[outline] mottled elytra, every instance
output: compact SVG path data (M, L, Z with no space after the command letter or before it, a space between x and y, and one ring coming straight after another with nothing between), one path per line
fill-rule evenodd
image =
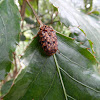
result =
M44 26L40 27L40 29L38 33L40 40L39 40L42 47L46 54L50 56L54 54L55 54L58 49L58 45L57 38L55 30L51 27L46 25L42 25Z

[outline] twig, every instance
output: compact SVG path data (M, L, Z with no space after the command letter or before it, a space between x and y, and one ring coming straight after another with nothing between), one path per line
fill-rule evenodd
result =
M39 18L37 14L31 5L28 0L26 0L27 4L29 5L32 10L32 11L36 18L38 23L39 23L40 26L43 26L43 24L41 20Z
M0 100L3 100L3 96L2 97L1 95Z
M23 0L23 1L20 13L22 18L22 22L21 27L23 30L23 22L25 15L26 2L25 0ZM21 33L20 32L20 34L21 34Z
M23 18L24 20L25 14L26 2L25 0L23 0L23 1L20 13L23 21Z
M16 57L16 53L14 51L13 55L14 59L15 69L13 73L13 78L15 78L18 72L17 69L17 64Z

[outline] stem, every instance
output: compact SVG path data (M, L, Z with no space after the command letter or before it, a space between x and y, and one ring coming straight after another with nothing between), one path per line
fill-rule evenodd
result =
M23 1L20 13L22 18L22 22L21 27L23 30L23 22L25 15L26 3L26 1L24 0ZM20 35L22 34L21 32Z
M15 78L18 73L17 68L17 64L16 57L16 53L14 51L13 56L14 60L15 68L13 72L13 78Z
M43 24L41 20L39 18L37 14L31 5L28 0L26 0L27 4L29 5L32 10L32 11L36 18L38 23L39 23L40 26L43 26Z
M61 82L63 89L66 100L68 100L67 95L64 84L62 78L61 74L57 60L55 54L54 55L53 54L54 58L58 72Z
M26 2L27 1L23 0L23 3L21 9L21 13L20 11L22 19L23 20L25 16L25 14Z

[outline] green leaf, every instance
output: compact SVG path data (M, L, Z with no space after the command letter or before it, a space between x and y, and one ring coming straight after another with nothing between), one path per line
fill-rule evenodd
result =
M24 20L29 24L36 24L33 20L27 17L25 17Z
M8 94L9 89L10 90L13 80L10 80L8 81L4 84L3 85L1 89L1 93L3 97L7 92Z
M39 43L39 39L38 37L34 38L34 39L30 45L27 49L24 56L22 61L26 66L26 68L22 70L22 71L17 78L14 83L10 91L4 98L4 100L33 100L31 99L38 100L65 100L65 97L69 99L76 100L100 100L100 75L95 71L96 69L96 64L97 64L96 60L92 54L86 49L81 47L75 43L75 41L71 38L65 36L61 34L57 33L58 41L58 46L60 53L59 55L58 51L54 56L46 56Z
M76 40L76 44L77 43L84 47L85 48L87 48L90 52L94 54L93 49L93 45L92 41L88 40L86 37L86 35L82 29L75 27L70 27L70 29L71 33L70 33L69 37L71 37Z
M95 10L96 11L91 12L93 13L91 14L100 15L100 12Z
M84 30L85 34L86 33L87 38L93 42L94 46L94 50L96 53L95 55L100 62L100 41L99 43L100 37L100 25L99 21L94 18L91 16L90 16L78 11L77 10L72 4L73 3L69 0L50 0L51 3L58 8L59 14L60 17L62 22L67 26L76 26L76 27L80 26L81 29Z
M18 37L20 30L20 18L18 9L14 2L14 0L1 0L0 3L0 80L4 79L5 76L10 69L11 65L12 57L12 52L14 52L16 47L16 42L18 42Z

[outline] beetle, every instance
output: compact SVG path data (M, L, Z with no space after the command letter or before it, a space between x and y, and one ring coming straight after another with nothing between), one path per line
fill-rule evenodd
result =
M58 43L56 33L54 29L50 26L46 25L42 25L44 26L41 26L39 32L38 33L39 37L39 41L43 49L46 54L46 55L50 56L54 54L55 54L58 49Z

